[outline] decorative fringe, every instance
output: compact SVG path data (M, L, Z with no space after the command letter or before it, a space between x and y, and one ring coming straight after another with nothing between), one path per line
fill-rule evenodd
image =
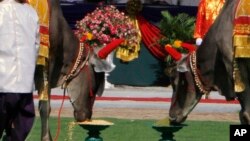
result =
M234 86L235 92L243 92L245 89L245 85L242 81L239 69L236 61L234 61L234 70L233 74L234 80Z

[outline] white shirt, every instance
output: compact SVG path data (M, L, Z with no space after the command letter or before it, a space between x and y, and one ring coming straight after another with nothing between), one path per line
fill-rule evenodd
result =
M38 16L36 12L30 5L18 3L13 0L3 0L0 4L0 92L17 93L29 93L33 91L34 77L34 73L38 51L40 39L39 38L39 20Z

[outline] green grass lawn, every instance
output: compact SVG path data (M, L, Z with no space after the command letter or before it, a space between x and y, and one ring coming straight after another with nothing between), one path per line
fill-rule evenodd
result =
M105 118L101 118L114 123L115 124L100 133L104 141L159 141L161 138L160 134L151 127L157 121L153 120L131 120L123 119ZM230 124L238 124L240 123L228 122L204 121L187 121L184 123L188 126L183 127L180 131L176 133L174 138L178 141L229 141L229 128ZM84 141L87 136L87 132L79 126L72 124L74 120L73 118L61 118L61 126L58 141ZM37 118L34 124L34 126L27 140L27 141L31 141L40 140L40 118ZM50 118L50 126L53 139L56 135L57 127L57 118Z

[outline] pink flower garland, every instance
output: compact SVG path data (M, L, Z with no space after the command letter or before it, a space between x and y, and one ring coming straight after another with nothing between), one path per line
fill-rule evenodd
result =
M111 5L106 5L108 6L101 6L97 8L92 12L87 14L82 20L78 21L77 21L76 25L77 31L75 32L79 39L83 36L88 33L92 34L93 36L91 40L86 40L86 43L93 47L102 47L108 44L115 39L119 39L122 38L126 40L128 44L134 44L138 43L137 39L138 31L130 20L128 16L127 16L122 12L119 11L115 6Z

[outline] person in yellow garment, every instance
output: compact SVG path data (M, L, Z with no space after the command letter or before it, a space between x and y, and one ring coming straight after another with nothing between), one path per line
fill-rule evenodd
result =
M37 80L36 78L36 85L38 92L40 102L41 101L48 101L49 98L48 93L49 93L48 86L48 70L49 48L50 44L49 43L49 11L48 0L26 0L27 2L28 3L36 10L39 17L40 29L40 40L39 55L37 61L36 76L39 76Z
M0 0L0 71L0 140L5 132L4 140L9 141L24 141L28 135L33 125L34 120L35 116L35 111L33 98L34 84L34 76L36 63L38 52L40 38L39 35L39 25L38 16L35 10L31 6L26 3L26 0Z
M250 59L250 47L249 49L250 42L250 19L249 14L250 16L249 0L239 0L235 10L234 25L233 39L234 51L234 72L233 72L235 88L235 92L241 92L246 91L244 90L248 88L246 86L244 83L244 79L247 79L243 77L242 76L242 75L238 65L238 60Z
M196 40L196 44L197 46L201 45L202 42L204 37L208 30L215 20L220 12L225 2L225 0L201 0L198 7L197 17L195 27L194 33L194 37Z

